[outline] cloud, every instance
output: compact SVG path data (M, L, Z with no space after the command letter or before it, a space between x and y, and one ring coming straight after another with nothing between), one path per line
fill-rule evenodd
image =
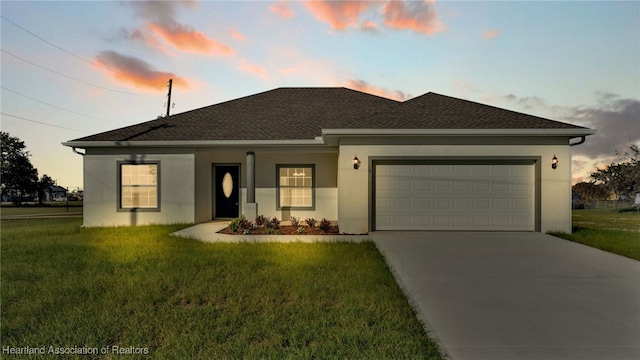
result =
M293 11L289 5L289 4L284 1L279 1L278 3L270 5L269 8L270 11L277 14L281 17L287 19L293 18L295 16L295 12Z
M392 91L374 86L363 80L356 79L348 81L346 87L355 90L379 96L399 101L404 101L412 97L404 92L398 90Z
M132 85L138 88L142 88L154 90L166 90L168 79L173 79L173 85L185 89L189 88L189 81L174 74L175 73L157 71L148 63L137 58L120 54L114 51L102 51L96 57L96 63L110 69L114 70L107 73L120 83Z
M366 11L368 7L377 5L376 1L342 1L320 0L312 0L306 2L306 6L318 20L326 22L335 30L343 30L349 27L357 26L361 14Z
M364 21L360 26L361 29L366 32L374 33L378 33L378 24L372 21Z
M498 37L500 34L500 30L498 29L493 29L485 32L484 31L483 37L486 39L492 39Z
M260 77L265 80L269 79L269 75L266 69L262 66L255 64L243 59L241 59L238 63L238 67L241 71L255 75Z
M142 28L136 28L129 32L131 38L135 40L139 40L151 47L156 49L165 50L159 40L160 39L180 50L188 52L212 55L234 55L235 51L229 47L190 26L182 24L176 19L176 8L179 6L194 7L197 3L193 1L183 1L179 2L167 1L137 1L129 3L137 12L138 16L142 17L146 22L146 26Z
M440 21L434 6L435 1L406 2L404 1L390 1L384 6L382 11L384 23L387 27L398 30L411 30L417 33L423 33L429 35L444 31L445 27Z
M587 143L576 147L574 153L594 158L601 156L613 156L616 150L623 150L631 144L640 144L640 99L622 99L612 94L599 93L599 104L595 107L582 106L569 108L568 114L564 116L563 120L595 129L597 133L587 138Z
M615 155L615 150L621 150L632 144L640 144L640 99L620 98L618 95L599 91L596 95L596 104L589 106L549 106L545 100L537 96L521 97L511 94L501 98L515 104L521 108L534 111L543 114L541 116L597 130L596 134L587 137L586 143L573 148L574 154L588 157L592 159L601 158L609 158Z
M232 29L231 34L235 39L243 41L246 40L246 37L241 33L235 30L233 30Z

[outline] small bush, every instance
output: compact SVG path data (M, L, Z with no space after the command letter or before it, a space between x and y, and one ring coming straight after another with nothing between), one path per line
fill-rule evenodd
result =
M248 220L243 216L240 216L242 217L232 219L229 223L229 229L234 233L241 231L249 230L253 228L253 226L252 222Z
M240 224L240 218L233 218L229 223L229 229L234 233L235 233L239 230Z
M320 223L319 227L321 230L325 232L329 232L331 229L331 222L325 218L323 218Z
M300 224L300 219L299 217L291 216L290 217L291 226L298 228Z
M300 234L303 234L305 232L306 228L301 226L297 228L297 232Z
M242 230L249 230L253 228L253 223L249 220L243 216L240 218L239 229Z
M265 225L267 222L268 220L264 215L260 215L256 217L255 221L256 225L260 227Z
M266 226L269 228L274 229L279 229L280 227L280 221L277 217L273 217L268 223Z
M310 228L311 228L315 227L316 221L314 218L307 218L305 221Z

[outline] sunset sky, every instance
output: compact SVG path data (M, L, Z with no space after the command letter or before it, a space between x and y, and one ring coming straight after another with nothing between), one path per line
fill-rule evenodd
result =
M615 2L551 1L540 2L428 1L186 1L182 2L48 1L1 1L1 129L26 142L34 166L69 189L82 188L82 159L61 142L157 118L164 114L168 79L173 78L173 114L280 87L347 87L403 101L430 91L596 129L599 133L588 137L585 144L572 148L574 181L586 180L595 167L615 160L615 151L640 143L640 1Z

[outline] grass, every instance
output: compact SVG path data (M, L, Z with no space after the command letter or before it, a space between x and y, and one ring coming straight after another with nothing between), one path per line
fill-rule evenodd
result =
M0 210L0 215L22 215L45 214L60 214L68 212L83 212L83 202L70 202L68 208L66 202L50 202L43 206L38 206L35 204L27 204L21 207L16 207L9 203L2 203Z
M428 336L373 243L209 244L167 236L182 226L148 226L129 228L80 228L81 219L2 220L2 277L1 286L2 346L71 348L83 346L101 348L109 346L147 348L151 357L160 359L283 358L415 359L442 358L437 346ZM102 358L121 358L118 354L111 352Z
M590 210L573 210L573 234L561 233L550 233L552 235L631 258L636 260L640 260L640 214L635 211L620 212L615 209L594 209Z

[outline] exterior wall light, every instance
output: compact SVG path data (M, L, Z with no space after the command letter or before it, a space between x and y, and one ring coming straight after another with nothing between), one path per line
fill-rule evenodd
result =
M552 169L556 169L558 166L558 162L559 162L557 157L554 155L552 159L551 164Z
M361 162L356 155L353 160L353 168L356 170L358 170L361 164Z

